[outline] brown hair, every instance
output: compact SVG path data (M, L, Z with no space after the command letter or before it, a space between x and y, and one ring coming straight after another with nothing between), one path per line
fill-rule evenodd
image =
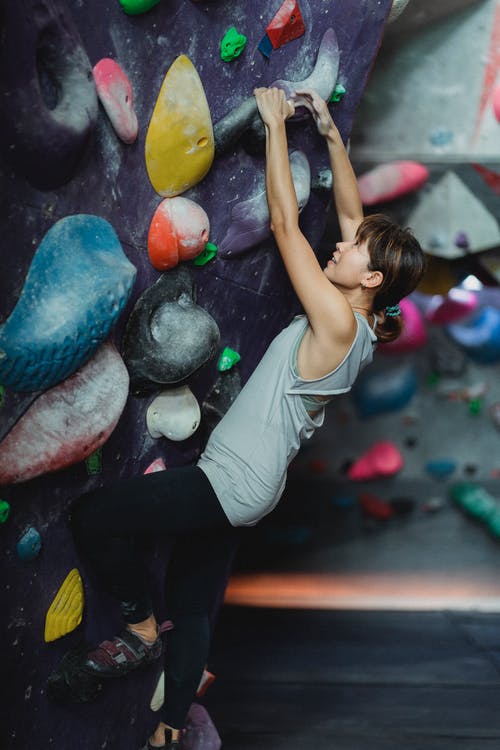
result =
M402 228L382 214L374 214L366 217L357 228L356 239L360 242L366 241L370 259L367 269L383 273L383 280L373 300L373 312L377 314L378 320L375 330L379 342L388 342L397 338L402 331L403 323L401 315L389 316L385 314L385 308L398 304L402 298L408 295L416 288L422 277L425 270L425 256L419 243L409 228Z

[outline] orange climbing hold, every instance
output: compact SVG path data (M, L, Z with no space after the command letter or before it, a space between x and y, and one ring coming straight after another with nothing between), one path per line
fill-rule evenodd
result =
M295 0L285 0L267 27L266 31L273 48L276 49L293 40L301 36L305 33L305 26L298 4Z
M189 199L178 196L171 198L167 198L160 203L153 216L148 235L148 251L151 262L156 270L165 271L175 267L179 262L193 259L201 253L207 244L210 226L208 216L201 206Z

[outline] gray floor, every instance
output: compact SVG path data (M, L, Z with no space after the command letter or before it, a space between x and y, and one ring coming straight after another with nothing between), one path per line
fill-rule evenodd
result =
M214 649L218 678L205 701L222 737L224 750L282 749L291 747L344 750L425 750L498 748L500 743L500 616L491 614L440 612L412 613L252 609L229 607L222 614Z
M285 502L267 522L247 535L228 590L228 601L240 601L222 608L210 663L218 678L204 700L223 740L223 750L310 748L317 750L479 750L500 747L500 590L497 574L500 546L481 524L474 523L449 502L446 483L439 485L445 505L438 514L425 514L420 504L436 490L430 481L377 485L378 494L388 497L410 493L417 503L411 513L380 524L364 517L357 506L339 509L332 500L347 489L337 485L333 494L330 480L308 480L308 490L296 476ZM332 585L316 593L308 591L307 584L316 574ZM380 592L380 581L393 580L392 589ZM355 590L362 577L371 581L371 587ZM306 585L298 586L286 589L293 577ZM245 600L259 601L262 606L245 606Z

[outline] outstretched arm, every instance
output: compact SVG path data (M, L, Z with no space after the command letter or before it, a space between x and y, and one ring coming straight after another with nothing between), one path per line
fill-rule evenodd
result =
M321 269L313 250L298 226L298 207L289 162L285 121L294 111L293 105L286 101L283 91L275 88L265 89L255 89L256 100L266 131L266 189L272 230L291 282L304 308L316 340L328 347L332 341L351 341L356 324L351 308L343 294L330 283Z
M333 195L343 240L350 240L354 239L357 229L363 218L363 207L356 177L339 132L331 116L326 103L317 93L309 89L302 89L295 92L298 100L311 111L316 123L318 131L326 138L333 181Z

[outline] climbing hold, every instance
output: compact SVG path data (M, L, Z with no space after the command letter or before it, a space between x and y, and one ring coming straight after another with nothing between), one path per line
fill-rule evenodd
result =
M423 512L430 513L434 513L439 511L443 509L445 505L445 500L438 496L432 496L421 503L420 508Z
M472 483L458 483L452 487L450 491L452 500L461 508L471 516L482 521L487 521L492 514L496 512L499 507L497 499L480 486Z
M0 409L3 407L5 398L5 391L4 386L0 385Z
M161 457L153 461L146 469L143 473L146 474L154 473L160 471L166 470L166 466L164 461Z
M3 523L2 524L6 522L10 513L10 504L6 501L2 499L0 501L0 523Z
M101 459L102 457L102 453L101 448L97 448L91 455L86 458L86 467L88 475L95 475L100 473L102 469L102 463Z
M470 247L470 243L466 233L460 230L455 237L454 242L456 246L463 249L467 249Z
M325 31L320 44L314 68L310 75L302 81L291 81L280 79L270 85L283 89L287 100L291 98L296 90L305 89L312 89L317 92L322 99L329 100L335 88L339 69L340 55L337 37L333 29L329 28ZM289 119L303 119L310 116L309 110L302 105L299 97L295 97L295 114Z
M341 101L346 93L345 87L341 84L337 84L334 89L330 97L329 102L337 103Z
M166 271L176 266L179 262L191 260L201 253L206 246L209 234L210 226L208 217L204 209L192 200L180 196L164 199L158 206L153 216L148 233L148 251L150 260L154 268L159 271Z
M379 345L379 350L384 353L389 354L400 354L418 350L426 344L427 338L427 333L420 310L410 298L404 298L400 303L401 314L403 321L403 329L401 334L395 341L388 343Z
M215 320L202 308L194 302L194 286L189 272L184 265L180 265L170 271L161 275L154 285L144 291L137 301L128 320L122 344L124 359L130 374L132 392L136 394L151 392L160 386L176 384L187 378L214 356L219 346L220 334Z
M403 458L397 446L392 441L380 441L375 444L349 467L347 474L350 479L358 481L363 481L388 476L392 476L401 470L403 466Z
M447 331L453 341L461 347L471 359L480 364L491 364L500 360L500 310L486 305L471 319L461 324L452 324L447 327Z
M257 121L261 123L255 98L256 97L252 96L246 99L215 124L214 131L215 154L219 156L227 152L241 137L252 124Z
M416 369L412 363L405 363L399 366L394 366L388 370L384 368L368 368L361 373L351 392L352 397L359 414L363 418L400 409L408 404L417 390L418 384Z
M482 399L478 398L474 399L469 400L469 412L473 415L477 415L481 413L483 405L483 403Z
M169 69L163 81L151 118L146 136L145 151L146 166L149 178L155 191L165 197L173 197L192 187L202 180L210 169L214 156L214 141L211 117L202 83L194 66L187 56L181 55L174 62Z
M464 256L465 251L457 246L454 241L457 235L464 227L464 216L467 216L467 231L469 246L467 253L475 253L495 247L500 244L500 231L497 220L488 210L483 202L479 200L454 172L448 171L429 191L422 194L420 201L407 220L423 248L431 254L450 260ZM431 242L433 238L439 238L439 244ZM431 275L429 269L427 275ZM450 269L448 263L448 274Z
M413 161L394 161L376 167L358 178L358 184L363 204L369 206L384 202L389 202L409 193L419 190L427 181L429 177L429 171L423 164Z
M184 750L198 750L203 747L206 750L220 750L222 743L216 728L205 707L199 703L193 702L190 707L186 719L185 726L182 736L182 743Z
M353 507L356 503L356 497L352 495L335 495L331 498L331 502L333 506L341 509L348 509Z
M72 631L81 623L84 603L83 588L83 584L78 570L75 568L70 571L56 595L47 612L45 626L45 632L44 636L45 642L51 642L63 636Z
M208 241L205 246L205 247L199 255L197 255L193 262L194 266L203 266L211 260L216 256L218 250L216 245Z
M452 142L453 138L453 132L447 128L439 127L432 130L429 136L429 139L432 145L437 146L444 146L448 145Z
M127 401L129 380L127 371L117 349L110 343L105 343L97 352L92 359L72 376L39 396L17 422L0 444L0 485L24 481L39 475L65 467L84 460L106 441L114 429Z
M313 474L323 474L327 472L328 466L327 462L325 460L318 458L310 460L307 464L307 469Z
M456 462L448 459L436 459L425 463L425 469L428 475L436 479L446 479L454 473L457 467Z
M31 561L37 557L41 549L42 543L40 534L34 527L30 527L17 542L16 549L19 559L26 561Z
M267 27L265 36L270 42L272 49L277 49L289 42L301 36L305 33L305 26L298 4L296 0L285 0ZM265 41L263 47L268 48Z
M49 388L70 375L89 359L106 337L119 316L129 296L137 271L124 254L117 236L110 224L98 216L77 214L60 219L50 228L35 253L20 296L15 307L7 319L0 327L0 379L14 391L35 391Z
M190 437L198 428L201 416L199 404L189 387L185 385L180 387L164 391L158 396L153 401L149 406L146 415L147 430L153 438L165 437L173 441L183 441Z
M220 48L220 55L222 60L228 62L233 60L240 56L247 42L247 37L237 31L235 27L229 27L221 41Z
M364 513L368 516L376 520L385 521L394 515L394 510L390 503L384 500L372 493L368 492L363 492L358 495L358 501Z
M67 4L59 0L28 0L22 3L7 3L2 10L2 43L0 53L0 96L3 102L1 147L6 160L35 187L44 190L55 189L70 180L90 141L98 116L98 106L91 66Z
M109 58L103 58L92 68L98 96L115 131L122 141L128 144L132 143L136 140L138 133L138 123L136 114L133 107L133 91L129 80L125 72L117 62Z
M119 0L120 5L125 13L131 15L137 15L146 12L152 8L160 2L160 0Z
M266 33L260 41L258 45L258 49L265 57L269 59L273 50L272 42Z
M236 258L252 247L271 236L269 211L265 188L263 187L253 196L235 204L231 213L231 222L225 235L219 247L219 255L225 259ZM310 192L310 170L307 158L302 151L293 151L290 155L290 164L292 176L300 213L309 200Z
M446 296L440 295L433 295L430 300L425 313L426 320L434 324L447 324L455 322L465 317L477 309L478 303L477 295L470 291L455 287L450 290Z
M241 358L238 352L228 347L225 347L220 356L217 365L217 369L221 372L227 371L240 361Z

